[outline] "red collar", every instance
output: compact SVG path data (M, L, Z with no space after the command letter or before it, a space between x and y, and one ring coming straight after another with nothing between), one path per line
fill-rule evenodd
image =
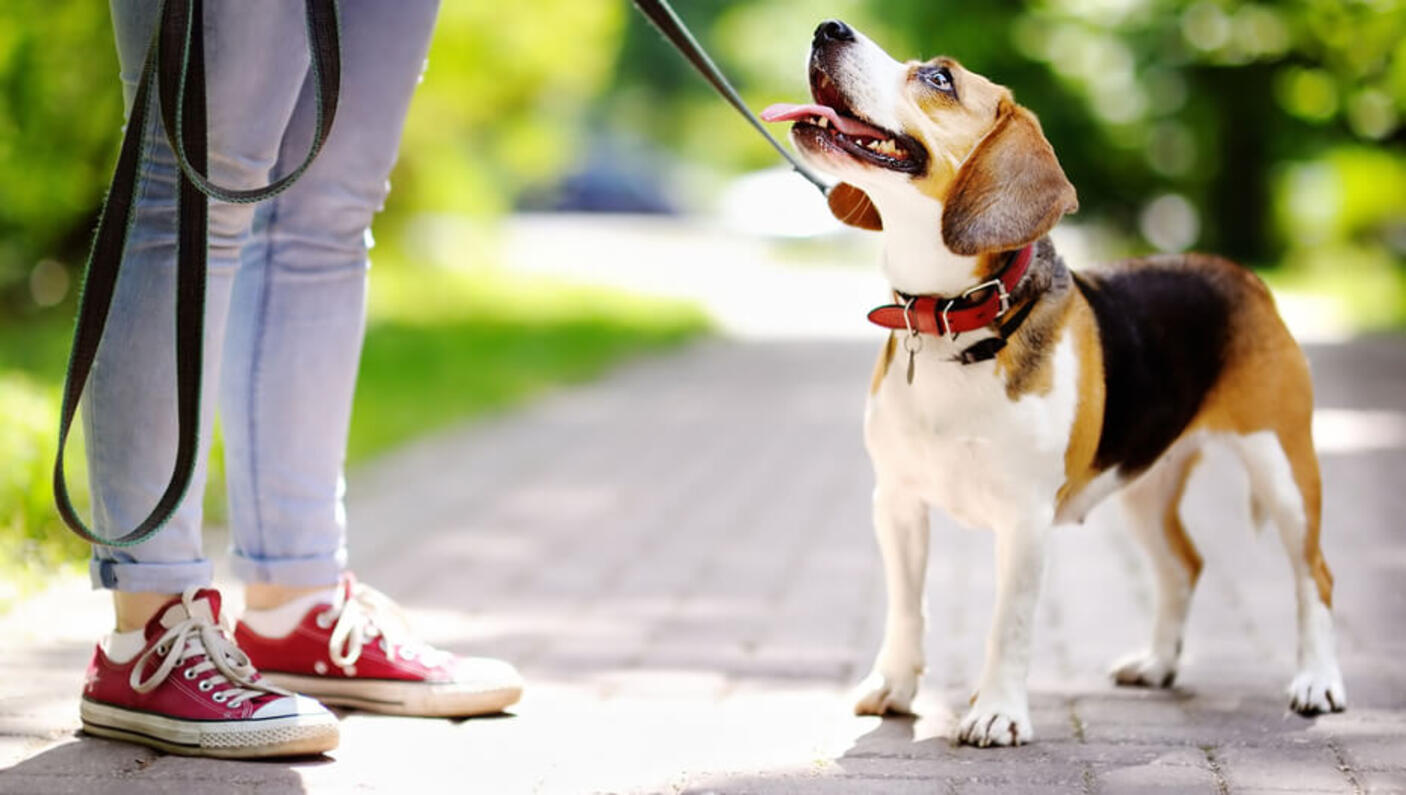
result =
M1033 255L1033 243L1019 250L1012 261L998 276L974 286L951 298L931 295L909 296L896 292L896 296L905 303L880 306L870 312L867 317L872 323L890 329L930 334L955 336L960 333L985 327L1001 317L1011 307L1010 295L1027 271ZM972 300L972 296L986 290L986 296L980 300Z

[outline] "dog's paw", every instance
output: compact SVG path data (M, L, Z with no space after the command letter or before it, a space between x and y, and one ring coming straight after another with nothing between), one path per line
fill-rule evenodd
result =
M1033 738L1033 730L1026 705L996 700L985 702L979 697L958 726L958 740L962 743L981 747L998 746L1015 746L1030 742Z
M875 669L855 689L854 711L856 715L882 715L888 713L911 714L911 707L918 685L918 676L916 672L901 674L885 674Z
M1344 711L1347 704L1345 689L1340 672L1334 667L1304 670L1297 674L1289 686L1290 706L1294 711L1306 716L1323 713Z
M1166 688L1172 685L1176 676L1176 661L1150 652L1139 652L1124 657L1116 661L1109 673L1117 684L1123 686L1134 686L1156 688Z

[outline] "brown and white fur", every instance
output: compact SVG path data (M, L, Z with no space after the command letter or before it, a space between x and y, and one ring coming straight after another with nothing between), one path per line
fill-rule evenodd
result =
M1150 556L1156 581L1155 617L1149 647L1116 664L1112 676L1121 684L1168 687L1176 672L1187 608L1203 562L1177 516L1182 490L1206 440L1227 440L1248 470L1255 515L1275 524L1291 561L1298 601L1298 670L1289 688L1291 706L1303 714L1341 710L1346 703L1330 614L1332 579L1319 547L1320 480L1310 432L1312 397L1307 362L1277 314L1270 293L1252 273L1222 259L1192 255L1158 256L1072 274L1045 237L1061 216L1077 208L1075 194L1033 114L1015 103L1009 91L943 57L924 63L895 61L866 37L833 20L818 28L808 65L815 101L892 135L872 157L827 124L797 122L791 140L809 163L843 180L830 196L831 208L846 223L883 231L882 270L896 291L955 296L1000 268L999 254L1035 243L1032 267L1014 295L1015 303L1035 302L1028 318L993 360L963 365L952 356L993 331L966 333L957 341L925 335L908 384L902 344L891 337L879 359L866 412L865 437L876 475L872 512L889 592L884 637L871 673L859 687L855 708L861 715L909 711L923 669L924 589L930 507L939 507L961 523L996 532L997 600L977 692L958 729L960 741L983 746L1025 743L1033 737L1026 690L1035 607L1051 526L1078 520L1106 496L1117 493L1129 510L1133 534ZM1124 357L1170 355L1164 383L1138 382L1138 364ZM1188 392L1158 418L1164 390ZM1193 327L1205 320L1216 328L1203 334Z

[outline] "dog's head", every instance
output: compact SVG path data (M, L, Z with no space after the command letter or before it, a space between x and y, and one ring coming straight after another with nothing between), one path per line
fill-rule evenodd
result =
M941 238L951 252L967 255L1018 248L1044 236L1064 214L1077 210L1077 199L1034 115L1014 102L1009 91L944 56L925 62L898 63L869 39L836 19L822 23L815 32L808 68L813 104L772 106L762 116L770 121L794 121L790 137L807 162L845 181L830 193L830 208L841 221L864 228L882 229L882 219L870 195L940 203L942 209Z

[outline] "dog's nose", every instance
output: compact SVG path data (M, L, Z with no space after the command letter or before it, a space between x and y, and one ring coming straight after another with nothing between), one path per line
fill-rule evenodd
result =
M840 20L827 20L818 26L814 34L813 43L817 45L828 41L849 42L856 40L854 32L850 27Z

